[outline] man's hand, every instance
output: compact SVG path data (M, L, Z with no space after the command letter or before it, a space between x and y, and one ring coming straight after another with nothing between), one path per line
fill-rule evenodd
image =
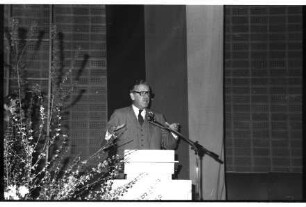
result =
M174 123L170 124L166 122L165 121L166 126L167 126L171 129L178 132L180 127L179 123ZM172 132L171 131L172 136L176 139L178 138L178 136Z
M109 132L112 134L116 132L125 126L125 124L122 124L122 125L110 127Z
M175 131L179 131L179 127L180 127L179 123L174 123L170 124L166 122L165 125L166 123L166 127L167 126L171 129Z
M125 124L124 124L117 126L113 126L108 129L105 136L105 139L108 140L113 136L116 136L116 132L117 132L121 129L125 127Z

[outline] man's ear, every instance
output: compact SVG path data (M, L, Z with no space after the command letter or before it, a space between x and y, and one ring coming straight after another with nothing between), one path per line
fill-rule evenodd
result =
M130 93L130 97L133 102L135 100L135 96L134 93Z

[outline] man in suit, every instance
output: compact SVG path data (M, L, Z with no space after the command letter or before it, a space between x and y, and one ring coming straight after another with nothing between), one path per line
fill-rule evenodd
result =
M112 139L115 131L118 135L116 142L117 154L123 155L125 149L175 149L177 145L177 136L173 133L154 125L148 121L148 114L154 114L154 119L165 126L177 132L179 125L176 123L171 124L167 123L163 115L152 111L148 109L151 99L151 92L150 87L147 82L142 80L134 82L136 83L130 88L130 97L133 105L115 110L110 119L107 125L107 130L105 138L108 141Z

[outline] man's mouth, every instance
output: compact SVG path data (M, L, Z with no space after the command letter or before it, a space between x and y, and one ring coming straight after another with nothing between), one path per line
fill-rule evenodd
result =
M144 103L148 104L149 102L149 100L147 99L142 101L144 102L142 103Z

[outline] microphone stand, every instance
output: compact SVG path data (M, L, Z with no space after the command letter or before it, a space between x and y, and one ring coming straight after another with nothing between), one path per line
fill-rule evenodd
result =
M195 142L185 137L180 133L154 120L154 118L149 117L148 121L154 125L166 130L167 130L175 134L180 137L192 147L190 148L194 150L197 157L196 158L196 167L197 187L197 194L198 200L202 200L202 162L204 155L208 155L221 164L223 164L223 162L219 157L218 155L202 146L202 145L198 143L198 141Z

